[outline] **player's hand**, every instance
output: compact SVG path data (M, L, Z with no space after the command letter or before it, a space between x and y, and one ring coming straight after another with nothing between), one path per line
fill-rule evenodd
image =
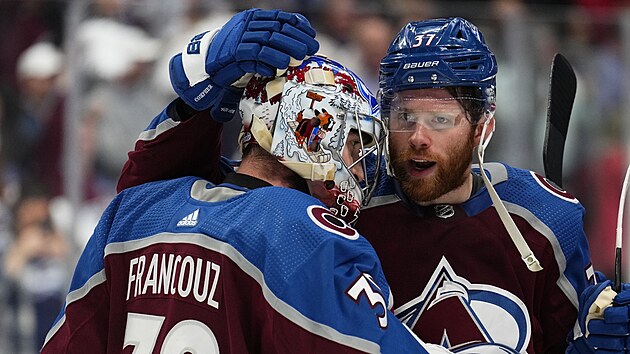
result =
M319 48L319 44L314 38L316 33L306 18L299 14L273 10L250 9L236 14L220 29L199 34L192 38L183 51L172 58L169 65L170 79L176 93L190 106L198 111L210 109L210 114L215 120L224 122L229 121L237 110L243 90L251 75L276 76L278 70L285 70L289 65L296 66L307 56L315 54Z
M610 279L601 283L587 287L580 297L578 316L578 322L582 335L571 344L575 353L591 353L595 352L616 353L630 353L630 284L623 284L622 291L618 294L612 290Z

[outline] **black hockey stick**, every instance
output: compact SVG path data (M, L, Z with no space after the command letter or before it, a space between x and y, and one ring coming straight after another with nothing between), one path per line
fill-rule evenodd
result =
M563 185L562 175L563 157L569 122L577 88L577 82L575 74L571 65L565 57L557 52L553 59L551 68L547 112L547 121L545 137L543 148L543 161L545 176L559 187Z
M545 176L562 188L562 166L566 137L577 86L577 80L571 65L562 54L558 53L554 56L551 69L547 113L547 123L543 151L543 160ZM615 258L613 291L614 289L618 294L621 290L622 234L622 224L624 209L624 202L626 197L628 182L630 178L630 166L624 179L618 213Z
M616 238L615 258L614 275L614 279L613 290L620 294L622 289L621 276L621 268L622 246L622 227L625 210L625 202L627 193L628 185L630 178L630 165L626 171L623 183L620 198L618 213L617 217Z

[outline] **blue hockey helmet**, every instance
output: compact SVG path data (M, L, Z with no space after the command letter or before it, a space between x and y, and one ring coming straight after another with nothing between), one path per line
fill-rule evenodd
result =
M435 19L423 21L411 22L404 26L393 41L381 62L379 82L379 92L383 117L387 116L392 98L398 91L428 88L457 87L478 87L480 97L485 103L486 109L494 109L497 66L495 57L486 44L482 34L475 25L464 19L457 17L445 19Z

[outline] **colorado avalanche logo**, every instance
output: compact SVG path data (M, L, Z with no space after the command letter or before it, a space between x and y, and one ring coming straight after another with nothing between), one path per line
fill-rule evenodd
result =
M457 276L446 259L443 258L420 296L395 311L396 316L424 340L431 343L439 343L451 351L459 353L525 353L531 336L531 327L528 311L520 299L503 289L485 284L472 284L462 277Z
M307 208L307 214L312 221L321 228L327 231L351 240L355 240L359 238L358 232L344 221L333 214L329 209L316 205L312 205Z

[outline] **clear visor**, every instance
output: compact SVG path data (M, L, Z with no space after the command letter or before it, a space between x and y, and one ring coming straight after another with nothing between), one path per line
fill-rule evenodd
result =
M432 98L424 97L420 98L410 97L396 97L392 101L387 120L387 124L390 132L410 132L414 131L420 127L433 131L446 131L460 126L471 125L472 123L464 108L466 104L477 105L482 104L482 100L468 97L452 98Z

